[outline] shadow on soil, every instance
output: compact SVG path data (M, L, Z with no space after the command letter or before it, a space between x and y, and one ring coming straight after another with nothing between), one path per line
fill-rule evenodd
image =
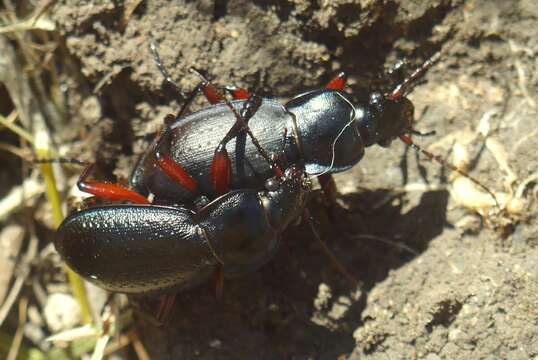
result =
M328 211L320 196L314 196L310 209L321 234L337 258L362 283L358 300L350 300L350 285L324 254L306 225L291 228L284 234L282 248L274 260L259 271L239 278L230 279L225 282L224 297L220 303L215 300L210 284L178 296L177 305L169 325L150 331L146 327L146 343L154 344L156 355L167 356L189 353L202 358L277 358L316 355L322 358L333 358L353 351L355 344L352 334L362 323L361 315L366 305L366 300L369 290L386 278L391 270L399 268L424 251L432 239L441 234L446 223L447 191L426 192L421 195L417 206L402 214L402 199L385 190L346 195L335 209ZM324 306L316 308L314 301L318 296L318 289L322 283L328 285L331 294ZM360 209L372 209L375 204L381 204L373 212ZM334 309L342 309L341 304L345 308L335 316ZM154 302L149 308L157 309L158 303Z

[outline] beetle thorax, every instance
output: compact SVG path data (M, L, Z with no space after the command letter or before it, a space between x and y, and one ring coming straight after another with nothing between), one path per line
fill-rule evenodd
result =
M322 173L333 173L347 170L358 162L364 154L364 145L356 127L357 119L362 117L363 109L354 107L348 95L339 91L322 89L299 95L286 104L286 108L294 118L297 141L300 146L300 157L303 159L307 175L318 175Z

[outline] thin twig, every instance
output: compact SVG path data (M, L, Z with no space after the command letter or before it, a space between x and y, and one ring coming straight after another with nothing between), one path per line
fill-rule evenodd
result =
M21 290L25 280L29 273L30 265L31 262L35 257L37 253L38 243L38 238L33 234L32 234L27 250L22 262L22 270L17 277L4 303L0 309L0 329L11 308L15 302Z
M6 118L1 115L0 116L0 124L7 128L31 144L35 143L34 142L34 139L32 135L27 131L21 127L13 123L15 122L11 119L13 119L17 117L17 113L18 112L14 111Z
M34 179L26 179L23 184L12 188L8 194L4 198L0 199L0 221L5 220L10 214L21 206L25 204L28 200L44 192L44 187L42 183L37 181Z
M24 328L26 324L27 320L28 298L23 296L19 302L19 323L17 329L13 338L9 352L5 360L16 360L18 356L21 346L23 338L24 332Z
M137 331L136 330L129 333L129 335L130 339L136 354L139 360L149 360L150 358L149 354L148 353L140 339Z
M25 234L25 230L21 225L7 225L0 233L0 249L3 249L0 253L0 304L2 304L8 289L15 267L17 258L18 258Z

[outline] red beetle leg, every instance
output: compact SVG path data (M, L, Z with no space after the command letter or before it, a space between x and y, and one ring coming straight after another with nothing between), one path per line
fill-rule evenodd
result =
M157 320L162 323L167 323L171 318L174 306L176 302L176 293L172 294L167 294L162 296L160 303L159 310L157 316Z
M219 264L216 269L214 275L214 284L215 296L217 300L221 300L223 295L224 279L224 268L222 264Z
M82 191L93 195L99 198L114 202L119 201L128 201L137 204L150 204L149 200L137 192L130 190L120 185L116 184L91 180L86 180L93 169L94 164L89 164L83 171L77 183L78 188Z
M231 97L235 100L247 100L253 95L246 89L233 86L229 86L225 89L233 96Z
M231 165L231 161L224 145L220 144L215 151L214 157L212 163L211 173L213 188L217 196L227 193L229 191L230 187L232 172Z
M325 87L326 89L335 90L342 90L345 88L347 80L347 76L344 72L340 72L337 76L332 79Z
M225 101L224 97L214 85L201 73L197 70L191 67L190 71L199 77L203 82L196 88L201 88L204 95L211 104L216 104Z
M337 189L333 176L330 174L324 174L319 176L318 175L318 180L323 191L328 201L332 202L336 201Z
M224 101L225 100L223 96L214 85L208 82L207 82L202 85L202 91L204 95L211 104L216 104Z
M194 179L175 161L168 155L162 154L158 151L155 153L157 160L158 166L162 169L164 173L168 175L171 179L189 191L195 196L198 192L198 185Z

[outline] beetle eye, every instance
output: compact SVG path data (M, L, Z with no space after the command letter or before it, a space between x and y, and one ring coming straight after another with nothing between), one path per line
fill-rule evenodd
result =
M265 189L268 191L275 191L279 189L280 184L278 180L274 178L270 178L265 181Z

